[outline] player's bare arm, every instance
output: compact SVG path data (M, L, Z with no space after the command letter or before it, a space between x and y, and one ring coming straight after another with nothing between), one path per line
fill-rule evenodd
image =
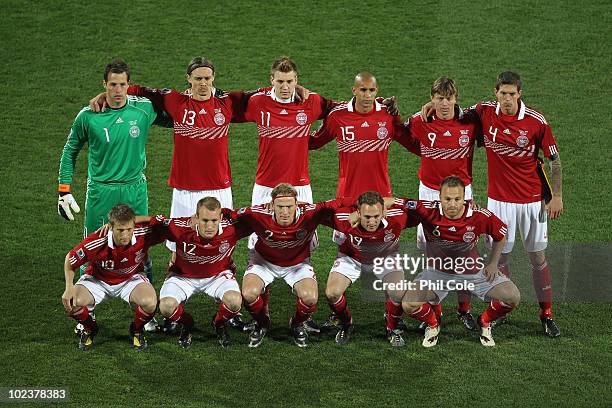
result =
M551 219L557 219L563 212L562 187L562 166L559 154L556 154L551 157L550 166L551 166L552 198L547 206L548 214Z
M501 256L502 250L506 241L505 236L501 241L497 241L493 242L489 263L486 266L484 272L487 281L492 282L496 277L502 275L498 268L498 264Z
M70 268L69 254L67 254L65 260L64 264L65 284L65 290L62 296L62 303L65 309L68 313L72 312L72 308L74 304L74 300L76 295L76 290L73 283L74 277L74 271Z

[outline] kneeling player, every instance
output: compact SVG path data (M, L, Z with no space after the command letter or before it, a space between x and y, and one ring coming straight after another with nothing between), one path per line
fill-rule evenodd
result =
M271 326L268 308L269 294L268 287L276 278L282 278L292 289L296 296L296 310L290 322L291 334L296 345L300 347L308 347L308 335L304 324L316 310L318 291L315 273L310 262L310 242L319 224L325 218L331 217L336 209L340 207L340 201L331 201L313 204L297 204L297 190L291 184L281 183L272 190L272 213L263 205L244 208L232 212L232 218L248 224L257 235L257 241L250 257L249 264L244 276L242 291L246 306L256 322L256 326L251 333L249 347L258 347Z
M359 220L357 226L352 226L348 216L355 208L342 208L337 211L330 226L334 228L334 240L339 246L337 256L329 275L326 290L326 296L334 318L338 320L340 326L335 338L336 343L342 345L348 343L353 326L352 316L348 308L345 293L348 287L360 277L362 270L373 270L376 278L386 284L402 282L404 276L402 271L373 266L374 259L387 257L398 253L399 240L402 229L419 225L416 217L409 218L402 206L392 206L389 210L385 210L385 204L382 196L378 192L370 191L361 194L357 200L357 213ZM405 345L399 325L402 312L401 302L404 292L386 291L386 318L388 339L393 347L400 347Z
M231 342L226 326L228 321L238 315L242 301L239 285L231 269L232 255L238 240L249 235L252 231L243 222L233 221L223 218L220 201L213 197L205 197L198 201L193 224L190 218L172 218L163 222L168 225L168 239L176 243L176 261L169 269L171 274L165 281L160 292L160 311L165 318L182 325L179 344L183 348L189 348L193 339L191 334L194 323L192 316L184 310L184 303L194 294L203 292L212 297L219 303L219 309L212 319L212 324L217 336L219 344L223 347L229 346Z
M402 303L405 313L427 324L423 344L424 348L436 346L440 330L439 321L430 304L439 304L447 295L449 291L466 289L482 300L490 300L488 307L477 320L480 327L480 341L485 346L495 346L491 331L491 322L506 315L519 304L520 294L515 284L500 272L497 266L505 240L507 227L500 219L486 209L473 210L464 200L465 185L459 177L449 176L444 179L440 186L440 202L418 201L409 201L405 204L409 214L413 212L419 217L424 230L426 241L426 263L423 271L413 281L414 286L406 292ZM480 234L487 234L493 237L494 243L490 259L486 267L476 247Z
M97 324L90 314L90 310L108 297L119 297L132 305L135 315L130 327L130 334L132 345L137 351L147 348L147 342L143 333L143 326L152 319L157 305L157 300L155 290L145 275L143 263L147 256L148 248L165 240L165 235L159 223L154 221L148 225L136 225L134 212L128 205L121 204L112 208L108 216L111 230L101 238L96 231L89 235L67 254L64 266L66 289L62 296L62 302L67 312L85 328L80 332L79 347L83 350L89 349L98 330ZM74 271L86 262L90 262L83 276L73 285Z

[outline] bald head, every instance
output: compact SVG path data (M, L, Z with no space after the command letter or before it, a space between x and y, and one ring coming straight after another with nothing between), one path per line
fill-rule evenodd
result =
M362 113L367 113L372 111L375 99L378 92L378 88L376 79L370 72L361 72L356 75L352 91L355 98L355 111Z
M359 87L363 82L368 81L372 81L376 86L376 79L374 75L366 71L365 71L358 73L355 78L354 85L355 87Z

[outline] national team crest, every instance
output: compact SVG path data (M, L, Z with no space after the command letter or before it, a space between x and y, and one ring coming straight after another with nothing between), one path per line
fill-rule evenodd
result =
M380 139L385 139L388 135L388 131L386 127L379 127L377 131L377 137Z
M341 245L346 241L346 235L340 231L334 230L332 239L336 244Z
M303 112L301 112L296 115L296 120L299 125L304 125L306 124L308 120L308 116Z
M219 126L223 125L224 124L226 120L225 116L221 113L216 113L214 116L214 122Z
M395 236L392 231L385 231L384 242L386 242L387 243L392 241L393 239L394 241Z
M225 241L221 243L219 247L219 251L220 253L224 253L228 251L230 247L230 244L227 242Z
M134 138L138 137L140 134L140 130L138 126L135 125L130 127L129 132L130 136Z
M473 232L466 232L465 234L464 232L463 238L464 242L468 243L473 242L476 237L475 233Z
M516 142L517 146L521 147L522 148L528 145L529 144L529 140L527 136L523 135L522 135L518 137L517 136Z
M467 135L462 134L459 138L458 141L460 146L463 147L467 147L469 144L469 136Z
M307 231L305 229L301 229L296 232L296 238L300 240L305 238L307 235Z

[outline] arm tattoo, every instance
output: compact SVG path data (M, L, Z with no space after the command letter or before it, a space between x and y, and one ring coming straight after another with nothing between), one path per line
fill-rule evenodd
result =
M552 191L554 196L562 196L562 166L559 154L557 154L551 157L550 165L551 169L551 181L552 187L551 185Z

